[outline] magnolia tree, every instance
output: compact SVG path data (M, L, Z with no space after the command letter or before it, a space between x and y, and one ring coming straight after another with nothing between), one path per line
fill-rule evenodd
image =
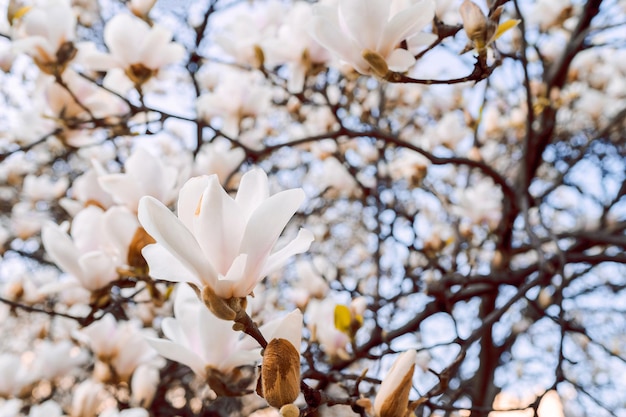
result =
M626 302L626 2L622 0L557 1L355 0L290 1L10 0L0 24L0 126L0 317L0 415L57 417L232 416L626 416L626 320L623 307Z

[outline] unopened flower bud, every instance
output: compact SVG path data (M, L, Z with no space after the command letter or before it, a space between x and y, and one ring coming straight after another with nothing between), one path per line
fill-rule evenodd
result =
M403 353L397 358L389 372L383 381L374 403L374 410L376 417L404 417L407 413L409 406L409 394L411 389L417 354L415 350L410 350Z
M297 417L300 415L300 411L296 405L292 404L287 404L280 408L279 413L281 417Z
M469 39L477 43L484 40L487 28L487 20L480 7L470 0L465 0L460 7L459 11L461 15L464 29Z
M261 379L262 395L268 403L270 405L279 409L284 406L293 403L299 395L300 389L300 359L298 351L288 340L280 338L275 338L270 341L264 351L261 373ZM290 412L295 410L285 410ZM287 414L286 417L293 415Z

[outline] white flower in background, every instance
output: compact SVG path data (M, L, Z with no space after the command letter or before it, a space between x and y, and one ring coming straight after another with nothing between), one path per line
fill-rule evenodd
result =
M22 362L21 357L15 354L0 352L0 375L3 375L0 379L0 397L10 398L10 397L19 395L22 390L33 382L37 380L38 376L30 372Z
M35 348L35 357L30 366L30 372L42 379L51 380L58 377L72 374L78 367L87 361L87 357L84 351L75 349L77 347L68 340L62 340L58 342L54 342L47 340L42 340Z
M374 402L374 411L376 417L403 417L409 414L409 406L408 402L417 355L415 350L409 350L400 354L383 380Z
M46 115L64 124L69 128L78 129L81 121L89 120L93 117L108 120L113 124L115 115L122 115L128 113L128 106L123 100L82 77L75 72L68 69L62 76L64 82L71 92L56 82L52 82L46 87L45 96L49 111L46 111ZM89 109L89 114L85 109Z
M232 321L222 320L214 316L200 300L192 288L184 283L177 286L174 304L174 318L169 317L163 318L162 327L163 333L170 340L151 338L147 339L148 343L163 356L169 359L189 366L195 374L206 380L215 369L221 374L226 375L235 368L244 365L253 365L260 357L260 347L256 344L242 346L242 333L234 330Z
M61 73L69 61L74 57L76 50L72 43L75 35L76 23L76 17L68 1L58 0L52 0L38 5L27 11L16 26L15 40L13 45L15 50L30 55L41 70L49 74Z
M43 200L48 201L56 199L64 195L69 183L68 178L64 177L53 179L48 174L39 175L29 174L24 179L22 191L24 197L32 201Z
M346 359L350 356L347 351L347 346L350 341L349 336L335 327L333 323L335 323L335 311L337 304L334 300L327 298L323 300L310 300L306 310L307 318L307 324L312 336L312 340L317 341L328 356L334 358Z
M151 364L140 364L135 370L132 376L130 385L131 391L131 395L130 404L134 406L148 408L152 402L156 393L160 379L159 369Z
M246 64L256 67L261 64L262 54L259 48L266 39L274 37L278 28L283 22L287 8L280 1L273 0L264 2L243 3L241 7L234 7L231 13L222 16L221 20L227 22L215 32L214 41L228 55L232 56L237 63ZM216 23L220 25L219 19Z
M434 18L435 4L433 0L420 0L405 7L399 8L397 3L387 0L339 0L336 6L317 5L313 8L314 14L311 28L313 37L322 45L351 65L361 74L374 74L385 77L388 70L399 72L407 71L416 61L410 51L398 47L401 42L418 34ZM392 14L392 7L397 10Z
M105 399L110 398L110 394L107 393L104 385L91 379L88 379L75 386L73 390L70 417L95 417L98 413L100 406Z
M114 371L114 375L118 380L128 382L132 374L139 365L153 362L157 358L155 350L150 347L146 340L146 336L152 334L141 328L141 324L136 321L117 321L110 313L78 332L75 336L88 345L98 359L95 372L105 383L110 376L99 363Z
M312 11L312 5L304 2L297 2L289 9L275 37L267 39L262 44L266 64L270 66L286 64L288 71L288 91L297 93L302 91L307 71L311 69L312 65L326 63L329 59L328 52L314 40L307 29Z
M242 71L232 70L220 73L219 80L214 90L198 97L196 104L197 113L200 118L218 128L228 135L233 137L239 134L241 121L247 117L255 118L267 112L271 106L272 92L270 88L259 83L257 75ZM219 118L222 123L216 124L214 118Z
M105 71L114 68L122 68L127 76L136 85L141 85L157 74L160 69L165 66L181 60L186 52L183 46L171 41L172 33L163 27L155 24L151 28L145 21L129 14L117 14L107 22L104 31L104 40L110 52L109 54L100 53L94 50L86 51L83 62L92 69Z
M150 268L150 275L155 278L178 282L188 282L201 289L208 285L217 296L225 299L248 296L260 280L273 271L283 266L291 256L308 250L313 238L311 233L302 228L295 239L278 251L274 251L274 247L283 229L306 197L301 189L293 189L280 192L270 197L267 175L261 169L253 169L242 177L236 197L232 199L221 186L216 175L191 178L181 189L178 202L178 218L164 205L152 197L143 197L139 205L139 219L146 232L156 240L156 244L145 247L142 252Z
M204 144L198 153L195 158L193 173L196 175L205 175L216 174L223 185L230 175L234 173L239 166L245 159L245 153L243 149L238 147L233 147L229 141L223 138L218 138L210 143Z
M500 220L502 212L501 206L503 197L501 189L493 183L492 179L483 178L476 184L471 185L464 189L457 190L456 195L458 203L452 209L453 213L461 217L465 217L475 224L481 224L486 223L489 228L494 230Z
M298 260L295 266L298 279L289 289L289 297L299 308L305 308L311 298L316 298L320 299L324 297L329 290L329 285L324 277L316 267L313 262L306 260Z
M321 192L325 192L325 195L331 198L346 197L354 195L359 191L358 185L354 177L340 161L333 157L329 157L324 159L320 168L319 172L315 177L314 183L318 186Z
M11 211L10 223L12 234L24 240L39 232L45 223L51 220L49 213L36 210L30 202L23 201L14 204Z
M179 174L177 169L167 165L160 159L141 147L137 147L125 162L124 167L125 173L101 175L98 180L101 187L112 196L115 202L124 205L136 213L140 198L147 195L154 197L165 204L169 204L174 200L178 187Z
M128 248L137 228L137 221L133 214L121 207L116 207L104 212L96 206L88 206L76 215L72 223L71 238L59 225L49 224L44 227L42 233L42 241L49 256L63 271L69 274L87 290L94 291L104 287L118 277L116 268L125 264L128 252ZM68 281L69 286L73 281Z
M99 177L96 168L88 170L73 181L70 191L71 198L64 198L60 200L60 205L69 213L74 216L85 207L89 205L93 205L105 209L113 205L113 200L110 194L103 190L98 181Z

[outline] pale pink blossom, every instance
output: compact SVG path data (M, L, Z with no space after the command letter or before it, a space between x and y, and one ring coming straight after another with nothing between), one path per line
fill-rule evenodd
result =
M313 238L311 233L302 228L295 239L276 252L274 247L282 231L303 201L305 196L300 188L280 192L270 197L268 179L262 170L254 169L243 176L235 198L230 197L221 186L216 175L191 178L181 189L178 202L178 217L156 199L147 196L141 199L139 206L139 220L147 232L156 240L156 244L146 246L142 252L150 268L150 275L155 278L179 282L188 282L200 288L210 286L218 297L227 299L233 297L247 297L263 277L284 265L291 256L308 250Z

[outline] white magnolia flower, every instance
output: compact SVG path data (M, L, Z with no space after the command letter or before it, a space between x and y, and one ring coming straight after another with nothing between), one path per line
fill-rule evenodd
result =
M135 321L118 321L110 314L106 314L104 317L85 328L75 336L85 342L99 359L111 367L119 379L128 382L132 374L139 365L147 363L156 358L156 353L145 340L145 332L141 327L140 323Z
M172 33L163 27L155 24L151 28L145 21L129 14L118 14L107 23L104 32L104 40L111 54L104 54L93 51L85 51L84 62L93 70L108 70L114 68L122 68L128 77L136 84L143 84L156 74L162 67L176 62L183 58L185 51L182 45L172 42Z
M404 8L397 8L397 4L389 0L339 0L335 7L322 5L315 6L313 20L311 28L313 37L321 44L354 67L361 74L376 74L383 77L386 73L385 69L401 72L408 70L415 60L412 54L405 49L399 48L401 42L417 34L433 20L436 4L431 0L420 0ZM397 10L392 14L392 7Z
M104 287L119 277L115 267L125 265L130 243L137 228L137 222L133 214L121 207L116 207L104 212L96 206L88 206L75 216L72 226L71 237L59 226L52 224L45 225L42 232L42 241L49 256L63 271L69 274L80 283L83 288L93 291Z
M16 35L17 39L14 43L14 49L19 52L23 52L31 56L42 71L52 74L63 69L69 60L73 58L75 51L71 43L75 35L76 17L68 1L54 0L42 4L27 11L22 20L17 26Z
M301 229L296 238L280 250L274 252L274 247L281 233L304 199L304 192L300 189L293 189L280 192L270 197L267 175L261 169L255 169L243 175L236 197L232 199L221 186L216 175L191 178L181 189L178 202L178 219L168 208L152 197L142 197L139 206L139 219L146 232L156 240L156 244L144 247L143 254L154 278L178 282L188 282L200 288L209 286L217 296L226 299L233 297L247 297L263 277L284 265L290 256L307 251L313 239L312 233Z
M168 317L162 321L162 331L169 340L152 338L147 339L149 344L163 356L169 359L189 366L195 374L206 380L211 368L226 374L236 367L254 364L260 357L260 346L252 344L243 345L242 333L232 329L232 321L223 320L214 316L201 301L190 286L183 284L178 286L174 303L174 318Z
M178 181L179 173L175 167L168 166L159 158L153 155L142 147L137 147L125 162L124 166L125 172L100 176L98 180L101 187L112 196L114 201L119 204L123 204L131 210L136 211L140 198L146 195L152 196L166 204L171 203L174 199L179 185Z

